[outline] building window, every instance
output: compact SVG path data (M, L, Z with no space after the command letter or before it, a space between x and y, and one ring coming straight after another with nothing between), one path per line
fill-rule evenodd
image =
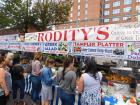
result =
M140 2L140 0L136 0L136 2Z
M78 10L80 10L80 5L78 5Z
M85 3L88 3L88 0L85 0Z
M113 7L117 7L120 6L120 1L115 1L117 2L113 2Z
M131 20L131 17L129 16L125 16L127 17L123 17L124 22L126 20Z
M110 4L105 4L105 8L110 8Z
M112 14L119 14L120 13L120 9L114 9L112 12Z
M88 10L86 8L85 10L85 14L87 17L88 13Z
M88 3L86 3L85 6L86 10L88 7Z
M80 16L80 11L78 11L78 16Z
M113 18L112 21L115 22L120 20L120 18Z
M110 21L110 19L104 19L104 23L106 23Z
M132 0L124 0L124 4L127 5L132 4Z
M109 11L104 11L104 15L107 16L105 15L109 15Z
M130 12L131 11L131 7L126 7L126 9L125 7L123 11L126 12Z

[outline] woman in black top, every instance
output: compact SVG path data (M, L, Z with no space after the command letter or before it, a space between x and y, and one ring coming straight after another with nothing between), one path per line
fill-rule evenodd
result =
M13 97L15 105L18 103L17 98L17 90L20 89L20 99L19 103L24 103L23 98L24 100L24 92L25 84L24 75L24 71L23 67L19 64L15 64L12 69L11 72L12 79L12 83Z

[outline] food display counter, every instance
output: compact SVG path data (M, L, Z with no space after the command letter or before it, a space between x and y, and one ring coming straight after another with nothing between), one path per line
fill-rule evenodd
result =
M140 105L140 84L139 86L140 80L140 68L138 67L121 67L123 66L117 67L119 66L114 67L110 66L109 71L109 72L104 74L104 76L105 82L103 79L102 86L102 97L105 105Z

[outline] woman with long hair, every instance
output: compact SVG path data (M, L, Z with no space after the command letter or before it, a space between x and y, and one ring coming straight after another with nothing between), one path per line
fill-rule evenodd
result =
M40 99L40 96L39 96L41 89L41 79L40 75L41 71L41 67L42 53L36 53L34 57L34 60L32 62L32 71L31 78L32 86L32 90L31 97L33 101L33 105L36 105Z
M45 63L45 67L43 67L41 74L41 84L42 82L41 96L42 105L50 105L50 103L52 99L52 84L55 77L54 75L53 77L52 68L53 66L54 68L55 62L53 59L46 59Z
M63 105L74 105L75 96L76 80L76 75L74 65L74 58L70 56L69 57L65 57L67 58L65 59L63 64L63 68L60 84L59 97L60 97L62 104Z
M100 82L102 78L101 74L98 72L97 67L95 61L91 58L87 60L86 63L86 70L84 74L83 73L79 81L78 86L78 90L81 94L81 105L101 105L101 89Z

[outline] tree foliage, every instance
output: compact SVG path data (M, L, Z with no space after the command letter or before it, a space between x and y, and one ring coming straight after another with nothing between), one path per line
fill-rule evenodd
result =
M27 31L30 26L34 26L35 27L39 30L42 31L46 29L47 27L47 26L58 23L63 23L69 20L68 19L68 18L70 10L72 3L71 4L70 0L62 1L56 1L44 0L43 2L39 2L41 0L38 0L38 2L32 2L31 0L0 0L3 2L1 3L0 4L0 28L10 27L18 29L21 32L27 32Z

